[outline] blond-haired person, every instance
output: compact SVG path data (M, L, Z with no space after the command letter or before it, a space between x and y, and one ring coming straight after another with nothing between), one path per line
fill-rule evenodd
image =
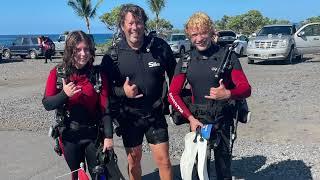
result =
M251 88L242 69L239 61L235 54L231 54L231 64L230 69L227 69L221 78L214 78L214 75L220 65L225 53L225 48L221 47L214 42L215 29L214 24L210 17L201 11L192 15L187 22L185 26L185 31L195 48L190 53L187 71L182 71L182 65L184 60L180 60L176 67L174 76L170 85L169 96L169 101L175 109L180 111L185 118L189 120L191 131L196 131L196 127L201 127L205 124L214 124L214 128L208 141L210 146L214 151L215 166L217 179L232 179L231 170L232 150L229 142L233 125L233 106L229 105L229 100L240 99L249 97L251 93ZM190 83L192 92L193 100L188 109L180 94L186 80ZM216 147L212 148L215 143Z

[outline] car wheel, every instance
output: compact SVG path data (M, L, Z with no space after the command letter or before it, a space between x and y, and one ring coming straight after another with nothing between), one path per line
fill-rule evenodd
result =
M9 50L5 50L3 53L4 58L7 59L11 59L11 54Z
M243 48L242 46L239 52L239 54L237 54L238 58L241 58L243 55Z
M248 58L247 63L250 64L254 64L254 60Z
M243 50L244 52L243 46L240 51L240 55L239 53L240 57L243 57Z
M180 57L182 57L185 53L185 48L183 47L181 47L180 52Z
M296 60L299 61L303 61L303 54L296 56Z
M287 58L287 60L289 64L293 64L293 58L294 60L293 55L293 48L291 48L289 54Z
M36 59L37 57L37 56L36 52L32 50L32 51L29 52L29 55L31 59Z

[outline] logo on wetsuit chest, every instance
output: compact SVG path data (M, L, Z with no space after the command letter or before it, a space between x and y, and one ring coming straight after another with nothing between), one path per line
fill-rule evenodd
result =
M218 68L216 67L211 67L211 71L217 71Z
M160 63L154 62L149 62L148 65L150 68L155 67L161 66L160 65Z

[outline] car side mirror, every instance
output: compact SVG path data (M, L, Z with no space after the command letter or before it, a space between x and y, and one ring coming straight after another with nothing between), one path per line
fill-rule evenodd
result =
M305 32L303 31L300 32L296 35L299 37L305 36Z
M258 35L256 33L252 33L252 37L256 37Z
M12 43L13 47L15 44L16 43Z

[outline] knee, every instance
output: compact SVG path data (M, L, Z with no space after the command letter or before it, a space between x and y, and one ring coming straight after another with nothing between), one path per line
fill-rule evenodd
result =
M141 166L140 161L141 163L142 153L136 152L130 152L129 154L128 152L127 159L129 167L129 168L134 169L139 168Z
M160 167L171 167L171 165L170 158L167 156L157 156L155 159L156 164Z
M136 157L128 156L128 173L134 175L134 176L137 175L141 175L141 156L140 158Z

